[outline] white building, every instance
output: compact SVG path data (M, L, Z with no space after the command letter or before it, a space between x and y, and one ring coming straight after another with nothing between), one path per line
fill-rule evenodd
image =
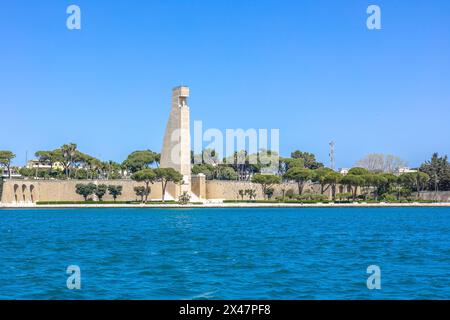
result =
M398 175L399 175L407 173L415 173L419 171L417 170L415 170L408 167L401 167L397 169L395 173Z

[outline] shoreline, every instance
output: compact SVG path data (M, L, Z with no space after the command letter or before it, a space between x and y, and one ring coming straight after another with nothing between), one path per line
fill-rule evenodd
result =
M48 205L0 204L0 209L63 209L86 208L106 208L110 209L121 208L151 209L151 208L160 209L187 209L228 208L312 208L389 208L404 207L408 208L433 207L450 207L450 202L443 203L351 203L321 204L319 203L315 204L263 203L218 203L196 204L180 205L182 204L150 204L146 205L114 204L62 204Z

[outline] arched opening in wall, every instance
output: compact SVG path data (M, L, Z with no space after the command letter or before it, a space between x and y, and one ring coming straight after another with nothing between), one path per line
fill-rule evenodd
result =
M26 202L26 187L27 189L26 185L22 185L22 194L23 202Z
M34 185L31 185L30 188L30 194L31 202L34 203L35 201L35 189Z
M344 193L344 187L343 186L339 186L339 193L342 193L340 194Z
M14 197L16 204L18 201L18 196L17 192L19 188L19 187L16 183L14 186Z
M351 186L347 186L347 192L350 193L352 192L352 187Z

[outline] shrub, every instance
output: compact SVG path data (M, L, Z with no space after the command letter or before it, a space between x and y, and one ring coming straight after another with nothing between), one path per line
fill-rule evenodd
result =
M76 190L76 193L84 197L84 200L87 201L88 197L93 194L96 189L97 188L95 184L91 183L87 184L78 184L75 186Z
M395 202L397 201L397 197L391 194L390 194L387 193L382 195L381 200L387 202Z

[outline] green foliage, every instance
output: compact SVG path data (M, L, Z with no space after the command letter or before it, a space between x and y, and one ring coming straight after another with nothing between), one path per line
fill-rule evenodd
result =
M294 158L280 158L280 170L279 170L281 174L285 174L289 169L297 167L298 168L305 168L305 163L304 159Z
M266 199L271 199L273 196L274 192L274 188L267 188L265 191L265 196L268 198Z
M183 175L174 169L172 168L158 168L154 170L154 171L156 178L157 181L168 182L181 183L183 180Z
M154 170L156 181L157 181L161 182L162 186L162 200L164 203L165 199L165 193L167 185L170 181L176 184L182 183L183 179L183 175L174 169L172 168L158 168Z
M403 186L413 190L416 190L419 197L420 192L427 186L430 180L430 178L428 174L421 172L413 172L411 173L406 173L399 176L399 181Z
M144 150L142 151L136 151L130 154L127 158L123 163L123 165L126 169L132 173L135 173L142 170L149 168L153 164L159 163L160 155L150 150Z
M11 161L17 156L13 153L14 152L2 150L4 151L0 151L0 166L3 166L7 169L8 173L10 179L11 177Z
M200 164L202 165L197 164L192 167L192 174L196 174L195 175L199 174L203 174L205 175L207 180L211 180L214 179L215 173L215 169L213 165L207 164Z
M292 189L288 189L285 194L285 196L289 198L293 198L295 194L294 190Z
M294 151L291 155L291 158L298 159L302 159L304 163L304 167L313 170L323 167L324 167L324 165L316 160L315 155L311 153L306 152L302 152L297 150L298 151Z
M238 180L238 175L236 171L231 167L226 166L222 165L219 165L216 177L219 180L227 180L229 181Z
M370 171L364 168L358 167L353 167L355 168L351 168L348 173L350 175L360 175L358 176L366 175L370 174Z
M141 198L141 202L144 202L144 199L146 199L145 203L146 201L147 203L148 195L150 194L151 190L149 187L141 186L136 186L138 187L134 187L135 194L139 197Z
M137 172L136 172L131 176L132 180L139 182L152 183L155 181L156 181L156 175L155 170L151 169L144 169Z
M394 202L398 201L398 200L396 196L392 194L391 194L386 193L382 195L381 200L385 202Z
M319 183L321 187L321 194L324 194L325 190L326 192L332 184L333 182L329 179L328 178L331 174L335 173L332 169L323 167L317 169L312 172L311 180L314 182Z
M276 184L281 183L281 181L280 177L274 175L266 174L255 174L252 178L252 183L255 183L265 185L269 187Z
M262 186L264 198L270 194L269 190L275 185L281 183L281 178L278 176L267 174L255 174L252 178L252 183L260 184ZM273 191L272 190L271 196L273 195Z
M101 184L97 186L94 191L94 194L98 197L99 201L102 201L103 199L103 197L106 193L108 189L108 186L104 184Z
M351 200L349 199L353 197L353 194L351 193L338 193L337 195L336 193L336 197L339 201L346 200Z
M238 196L241 197L241 200L244 200L244 197L248 197L249 199L250 200L255 199L257 195L255 190L253 189L242 189L238 191Z
M188 192L184 192L179 196L179 200L180 204L185 205L189 203L191 197L189 193Z
M356 200L357 192L357 188L363 186L364 186L365 182L364 177L359 175L349 174L343 177L342 176L341 183L344 185L348 186L352 188L353 198L353 200Z
M422 164L419 170L427 174L430 178L428 185L428 189L433 190L450 191L450 164L447 156L440 157L438 153L435 153L430 160Z
M305 183L313 178L313 171L309 169L305 168L301 168L295 167L290 169L284 174L284 178L287 180L295 181L298 185L299 192L300 196L303 192L304 187Z
M113 197L114 201L116 201L117 197L121 195L123 187L120 185L109 185L108 187L108 191L111 196Z
M296 198L301 201L323 201L328 200L327 196L326 196L322 194L305 193L301 195L298 195Z
M96 189L96 185L92 183L88 183L90 184L77 184L75 188L76 188L76 193L84 197L84 200L87 201L88 197L94 193Z
M143 194L143 201L145 197L145 202L149 201L148 200L148 195L150 194L151 190L149 185L157 181L157 175L156 170L159 170L157 169L143 169L133 174L131 177L134 181L140 182L144 182L145 184L145 190ZM136 187L135 190L136 192Z

